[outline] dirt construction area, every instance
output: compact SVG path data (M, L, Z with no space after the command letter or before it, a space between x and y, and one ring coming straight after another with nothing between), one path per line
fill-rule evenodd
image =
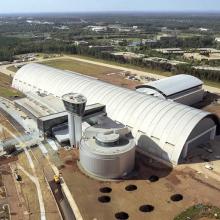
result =
M27 159L25 153L21 153L18 157L12 157L11 160L1 159L0 168L0 212L2 207L9 208L10 212L10 216L12 220L40 220L40 211L37 190L35 185L30 176L33 176L33 172ZM45 179L44 173L44 169L43 165L39 162L41 160L42 154L37 154L34 149L30 154L36 167L36 174L38 178L43 197L46 213L46 218L49 220L60 220L61 218L55 201L48 185ZM15 173L19 175L19 180L15 180ZM8 214L2 212L5 216ZM4 220L10 218L3 218ZM5 161L5 164L2 163ZM1 218L1 211L0 216Z
M18 161L15 163L13 163L13 168L18 170L18 173L21 177L21 181L17 182L17 187L23 200L24 205L28 211L29 215L29 219L34 220L38 220L40 217L40 210L37 191L36 187L34 183L31 179L32 178L29 177L34 175L26 156L24 152L18 156ZM38 178L43 197L44 204L46 212L46 218L49 220L60 220L60 216L54 199L51 191L50 190L49 186L45 179L44 173L46 168L44 168L43 164L40 162L43 156L42 154L37 154L37 153L34 148L33 150L29 150L32 159L35 166L36 172L36 174ZM25 170L26 172L22 171Z
M21 201L16 187L11 169L9 165L5 164L0 166L1 180L1 194L0 203L1 207L4 211L5 212L1 212L1 217L1 219L23 220L25 220L25 213L26 213ZM10 213L10 217L9 219L9 215ZM4 218L2 218L2 217L6 217Z
M89 220L93 219L100 220L126 219L139 220L171 220L186 209L191 206L202 203L220 207L220 189L219 182L210 176L198 171L196 167L192 168L190 164L182 165L172 169L165 166L143 155L137 154L136 161L136 166L134 172L127 179L123 179L119 181L105 182L95 179L82 173L78 167L77 162L77 152L75 150L71 152L60 151L60 158L62 158L64 165L61 171L63 177L75 199L84 220Z

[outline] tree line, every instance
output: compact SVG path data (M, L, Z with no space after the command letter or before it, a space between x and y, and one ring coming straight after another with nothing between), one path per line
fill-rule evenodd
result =
M19 54L38 52L45 53L59 53L57 54L64 53L69 54L84 55L100 59L107 60L123 64L129 64L140 67L145 68L155 69L163 71L168 71L174 74L190 74L195 76L201 79L220 82L220 71L206 70L195 69L191 64L179 64L175 66L168 63L150 62L143 59L126 59L122 56L114 56L110 51L105 51L101 48L90 48L86 46L76 46L72 43L67 41L67 42L57 40L39 41L19 39L9 38L0 37L0 61L13 61L14 57Z

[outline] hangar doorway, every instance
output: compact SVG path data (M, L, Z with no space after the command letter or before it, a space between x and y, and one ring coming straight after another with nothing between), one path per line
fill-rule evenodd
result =
M195 154L196 150L194 149L197 148L202 145L206 144L210 141L215 139L214 138L216 134L216 126L213 126L207 130L188 140L185 144L181 155L181 160L186 159L188 155L193 154Z

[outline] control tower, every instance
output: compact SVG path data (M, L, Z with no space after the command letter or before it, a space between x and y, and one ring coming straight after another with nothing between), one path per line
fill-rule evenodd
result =
M76 146L74 147L79 148L80 142L82 135L82 117L85 111L85 108L87 100L83 95L76 93L70 93L62 96L62 99L67 112L68 112L68 123L69 133L70 143L71 147Z

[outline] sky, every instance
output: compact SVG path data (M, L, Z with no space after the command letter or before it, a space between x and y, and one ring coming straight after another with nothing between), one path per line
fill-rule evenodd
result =
M177 11L199 11L197 12L206 11L220 11L220 0L0 0L0 13L25 13L48 12L95 12L118 11L162 11L166 12Z

